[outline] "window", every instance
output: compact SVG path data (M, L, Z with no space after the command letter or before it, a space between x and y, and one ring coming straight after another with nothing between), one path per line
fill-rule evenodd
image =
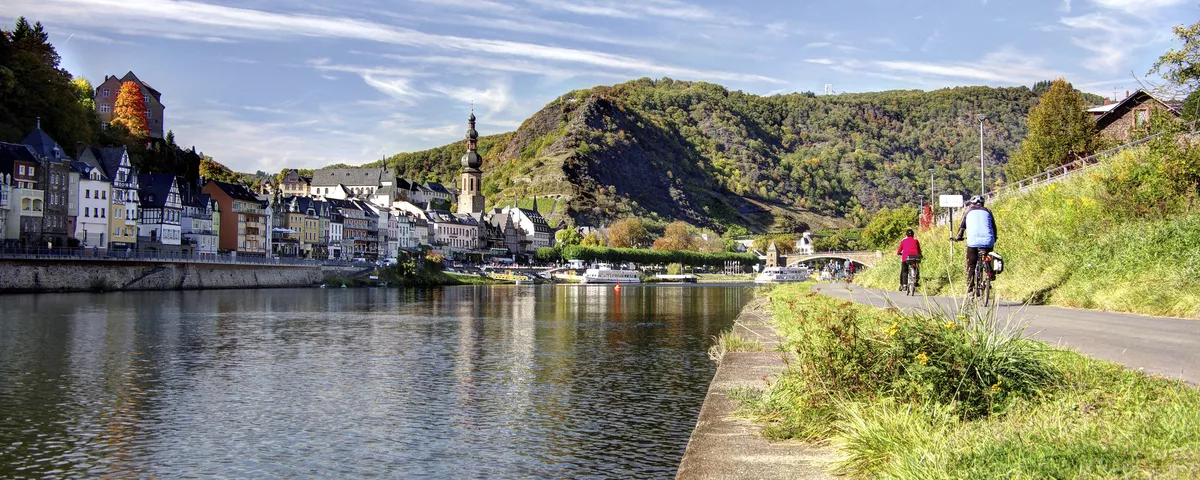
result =
M105 191L101 191L101 193L102 199L106 199L106 193Z
M28 169L28 174L31 176L35 175L35 167L31 166Z
M89 213L91 212L86 208L84 208L83 211L85 215L85 217L90 217Z
M143 99L145 104L147 104L149 103L149 99L148 95L143 95Z
M102 210L104 209L100 210L101 218L106 218L106 210Z
M19 173L19 175L25 175L26 173L26 166L24 165L20 165L18 169Z
M101 104L99 108L100 113L110 113L111 111L111 106L108 104Z
M106 88L105 88L103 89L102 90L102 97L107 98L110 96L110 89Z
M1134 128L1144 128L1148 125L1149 110L1144 109L1134 111L1135 116L1134 119Z
M91 199L91 190L85 190L85 198Z

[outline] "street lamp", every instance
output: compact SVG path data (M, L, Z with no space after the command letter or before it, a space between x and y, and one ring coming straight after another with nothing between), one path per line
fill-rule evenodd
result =
M986 194L985 180L984 151L984 120L986 119L986 115L982 114L978 114L977 117L980 124L980 151L981 173L981 196Z
M931 180L930 183L930 188L931 192L930 203L931 209L935 202L934 181L934 173L935 169L930 167L929 171Z

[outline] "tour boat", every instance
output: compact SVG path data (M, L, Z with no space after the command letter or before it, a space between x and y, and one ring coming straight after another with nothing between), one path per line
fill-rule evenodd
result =
M768 267L761 272L755 279L755 283L783 283L800 282L810 280L811 274L808 268L803 266L796 267Z
M581 279L581 283L586 284L621 283L640 283L640 278L638 272L631 270L615 269L606 264L597 264L595 268L591 268L587 269Z

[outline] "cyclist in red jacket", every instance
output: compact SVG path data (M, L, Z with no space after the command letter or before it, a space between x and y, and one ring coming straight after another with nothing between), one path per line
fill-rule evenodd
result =
M921 254L921 249L919 241L914 236L914 232L911 228L906 231L906 237L901 241L897 250L897 254L902 256L902 265L900 275L900 290L904 290L907 284L910 262L910 256L915 255L919 257ZM915 273L916 271L918 259L914 259L911 265ZM919 275L917 281L919 285Z

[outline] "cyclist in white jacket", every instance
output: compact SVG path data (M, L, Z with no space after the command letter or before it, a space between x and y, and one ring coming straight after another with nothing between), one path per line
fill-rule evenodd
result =
M958 230L956 241L963 241L965 232L967 245L966 252L966 273L968 292L972 291L975 284L974 274L977 261L983 255L990 252L994 246L997 238L997 229L992 212L984 207L984 199L980 196L974 196L969 201L962 220Z

